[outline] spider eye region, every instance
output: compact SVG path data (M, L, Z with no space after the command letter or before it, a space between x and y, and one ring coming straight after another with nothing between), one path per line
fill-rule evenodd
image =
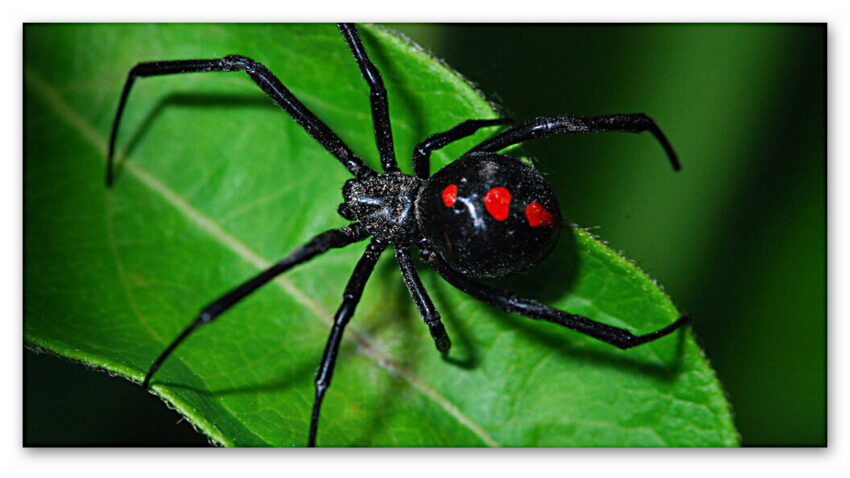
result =
M509 156L489 152L470 154L448 165L429 178L420 190L416 202L416 216L420 231L434 250L456 270L472 277L497 277L527 269L543 260L554 248L560 232L560 209L552 188L541 174L528 164Z

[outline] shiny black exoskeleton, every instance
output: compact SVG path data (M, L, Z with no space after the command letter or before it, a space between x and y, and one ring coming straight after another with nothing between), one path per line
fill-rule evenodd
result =
M339 206L339 213L346 219L359 222L374 237L392 244L408 244L421 237L456 271L475 277L498 277L530 268L548 255L556 244L560 229L560 209L551 187L537 170L521 161L501 154L473 152L447 166L430 178L424 180L398 172L348 180L343 189L344 203Z
M344 329L353 316L366 283L384 249L393 246L402 277L438 349L446 357L451 344L438 312L423 286L412 261L411 247L417 247L424 262L434 268L446 281L470 295L504 311L555 323L624 349L642 344L669 334L687 322L684 316L660 330L640 335L573 314L474 281L470 277L497 277L529 268L543 259L555 246L561 226L561 214L555 195L543 176L531 166L498 152L508 146L549 135L609 131L638 133L648 131L658 139L677 171L680 166L666 137L646 114L635 114L582 117L561 115L537 118L503 132L473 147L470 151L429 178L430 153L481 129L510 123L504 119L467 120L446 131L428 137L415 148L412 159L414 176L400 172L394 154L387 95L380 73L368 57L354 25L340 24L339 29L369 87L374 131L383 174L370 167L302 103L262 64L237 54L215 59L144 62L132 68L122 91L110 138L106 177L108 187L113 183L113 155L119 122L136 78L198 72L244 72L279 106L354 176L343 188L344 202L337 208L341 216L354 222L345 227L323 232L275 264L212 302L157 356L144 377L143 386L149 388L152 377L173 351L197 328L212 321L276 276L329 250L372 238L348 281L318 368L307 446L315 446L322 400L330 385Z
M416 205L417 218L423 235L434 250L456 271L475 277L498 277L530 268L545 258L553 249L558 239L561 220L558 202L550 185L535 168L512 157L494 153L471 153L443 168L430 178L420 192Z

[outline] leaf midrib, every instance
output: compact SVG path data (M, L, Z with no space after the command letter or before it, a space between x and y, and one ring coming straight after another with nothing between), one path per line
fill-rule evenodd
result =
M407 381L421 394L429 398L474 434L486 445L494 448L501 445L453 403L416 374L396 363L383 349L384 344L351 325L348 336L356 342L358 352L368 357L380 368ZM169 204L232 252L258 269L265 269L272 264L226 231L213 220L205 216L149 173L132 161L124 160L123 171L130 173L152 191L158 194ZM25 69L25 82L56 112L58 116L76 131L100 153L98 157L105 158L107 141L92 125L66 102L59 91L45 81L40 74L30 69ZM290 278L281 276L274 280L278 287L312 312L318 319L330 325L330 312L308 297ZM161 397L177 405L173 397L160 393ZM198 421L194 416L184 413L189 420ZM197 424L206 430L206 422Z

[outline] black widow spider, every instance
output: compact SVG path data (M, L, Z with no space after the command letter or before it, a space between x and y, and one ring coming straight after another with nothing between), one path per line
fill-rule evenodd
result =
M113 181L113 154L119 123L135 78L198 72L246 72L252 80L354 176L343 185L343 201L337 212L352 223L348 226L323 232L272 266L203 308L195 320L151 364L142 384L148 390L153 375L180 343L199 326L209 323L276 276L331 249L338 248L372 237L346 285L317 373L308 444L315 447L321 404L331 381L344 329L353 315L365 285L381 253L392 245L403 279L440 353L447 359L451 343L435 307L418 276L411 255L411 246L417 246L422 260L453 286L503 311L552 322L626 350L669 334L688 322L686 315L660 330L640 335L561 310L475 281L470 278L498 277L528 269L543 260L552 250L560 233L561 217L558 202L549 184L538 171L520 160L497 152L514 144L551 135L611 131L638 133L648 131L661 143L675 170L681 169L673 148L652 119L642 113L585 117L562 115L535 118L482 142L429 178L430 153L485 128L511 123L505 118L467 120L444 132L434 134L417 145L412 158L414 176L400 172L396 162L386 92L381 75L368 56L353 24L337 25L369 87L373 125L383 173L379 173L363 162L336 134L293 95L269 69L254 60L236 55L213 59L143 62L132 68L125 83L111 131L105 182L110 188Z

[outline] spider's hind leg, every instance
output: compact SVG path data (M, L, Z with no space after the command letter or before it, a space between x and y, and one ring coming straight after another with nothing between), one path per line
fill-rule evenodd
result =
M691 319L687 316L682 316L672 323L658 330L640 335L636 335L625 329L608 325L583 316L569 313L507 291L497 289L471 280L453 269L435 253L427 254L428 261L443 278L455 287L476 298L501 310L534 319L540 319L560 325L602 341L622 349L628 349L663 337L688 324Z
M514 128L507 130L479 144L470 151L496 152L514 144L530 140L543 138L553 134L567 134L601 132L626 132L633 133L650 132L659 142L666 153L674 170L679 171L681 167L676 154L665 135L650 117L641 113L633 114L620 114L591 117L581 117L570 115L560 115L548 117L538 117Z
M433 151L443 148L449 144L472 135L482 128L508 124L513 120L506 118L495 118L497 119L473 120L467 120L446 131L430 136L416 146L413 153L413 166L414 174L421 179L427 179L430 175L430 156Z

